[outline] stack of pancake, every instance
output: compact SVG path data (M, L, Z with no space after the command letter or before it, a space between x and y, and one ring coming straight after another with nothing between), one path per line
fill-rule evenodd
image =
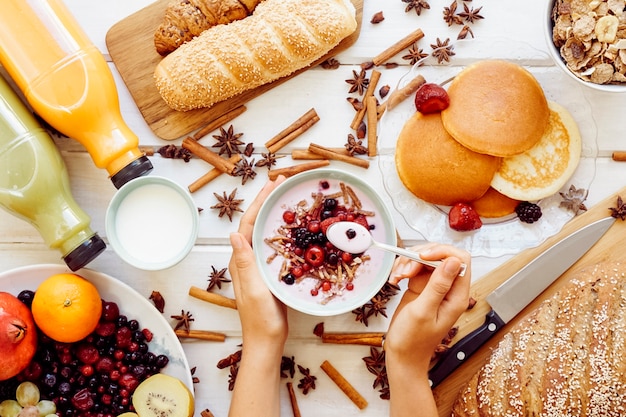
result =
M417 112L406 122L398 137L395 160L398 174L404 185L418 198L436 205L452 205L460 202L471 203L482 217L500 217L513 212L518 201L536 201L554 194L568 181L578 165L582 143L577 125L567 110L556 103L547 100L539 83L526 69L513 63L499 60L486 60L468 66L455 77L448 88L450 106L440 113L424 115Z

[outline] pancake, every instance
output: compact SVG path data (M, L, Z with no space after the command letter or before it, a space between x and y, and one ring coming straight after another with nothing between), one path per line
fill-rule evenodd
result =
M493 177L492 187L504 194L514 199L529 201L535 201L553 195L563 187L573 174L579 162L582 148L582 141L578 127L571 115L565 108L555 102L549 101L550 115L548 126L539 142L532 148L522 154L507 158L503 158L500 168Z
M547 126L549 114L547 102L543 90L535 78L525 68L509 62L498 60L485 60L468 66L455 77L448 89L450 100L450 106L442 112L442 120L447 131L463 145L477 152L504 157L515 155L528 150L538 142Z
M472 205L481 218L497 218L506 216L513 213L520 201L509 197L508 197L491 187L485 192L485 194L478 199L471 202Z
M500 158L475 152L461 145L448 134L442 123L440 113L426 115L416 112L405 124L400 132L396 146L395 162L399 177L408 190L420 199L433 204L448 205L475 200L483 195L489 187L493 177L499 166Z

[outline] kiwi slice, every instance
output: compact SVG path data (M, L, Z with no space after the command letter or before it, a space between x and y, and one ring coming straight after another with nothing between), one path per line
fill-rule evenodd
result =
M132 402L136 413L142 417L160 417L164 416L173 417L192 417L194 412L194 403L193 394L182 381L175 377L164 374L156 374L151 376L139 384L132 396Z

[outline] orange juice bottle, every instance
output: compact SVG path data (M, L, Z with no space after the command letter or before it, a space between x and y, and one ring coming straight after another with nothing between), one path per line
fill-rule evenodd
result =
M4 79L0 75L0 206L17 217L28 222L36 228L48 246L61 252L64 260L70 269L77 270L83 267L101 253L106 246L102 239L90 228L90 218L77 204L70 191L69 177L63 160L51 137L38 123L32 114Z
M120 112L118 95L113 77L103 56L82 30L61 0L3 0L0 15L0 62L20 89L33 109L53 127L63 134L79 141L88 151L96 166L107 170L114 185L118 188L128 181L152 171L152 164L138 148L138 138L125 123Z

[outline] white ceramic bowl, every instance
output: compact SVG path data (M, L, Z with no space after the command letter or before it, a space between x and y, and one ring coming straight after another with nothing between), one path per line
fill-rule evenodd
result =
M273 191L261 207L253 232L253 244L258 265L269 288L278 299L288 306L303 313L318 316L331 316L349 312L365 304L377 293L387 280L392 267L395 255L376 249L369 249L364 253L372 258L366 261L358 268L354 281L354 289L345 291L324 303L326 296L321 290L317 296L311 295L311 289L320 282L313 278L305 278L290 286L281 280L281 267L284 258L279 254L268 264L268 259L276 252L263 240L276 235L279 227L284 224L282 216L285 210L294 208L298 202L305 200L310 206L313 200L312 194L319 191L326 195L339 191L340 183L351 187L363 204L363 209L376 213L373 217L368 217L369 224L376 227L371 231L376 240L390 244L396 244L396 231L392 217L381 196L362 179L342 171L333 169L316 169L289 178ZM321 185L324 180L331 187L325 190Z
M553 0L546 0L546 2L544 32L548 51L555 64L565 73L570 77L576 80L580 84L586 87L599 91L617 93L622 92L626 92L626 83L620 84L598 84L583 79L579 77L568 68L562 58L558 49L554 44L553 39L553 30L552 13L555 1Z
M113 197L107 210L105 225L107 238L114 251L128 264L144 270L161 270L174 266L186 257L193 247L197 238L199 221L197 207L188 191L169 179L157 176L143 176L132 180L122 186Z

